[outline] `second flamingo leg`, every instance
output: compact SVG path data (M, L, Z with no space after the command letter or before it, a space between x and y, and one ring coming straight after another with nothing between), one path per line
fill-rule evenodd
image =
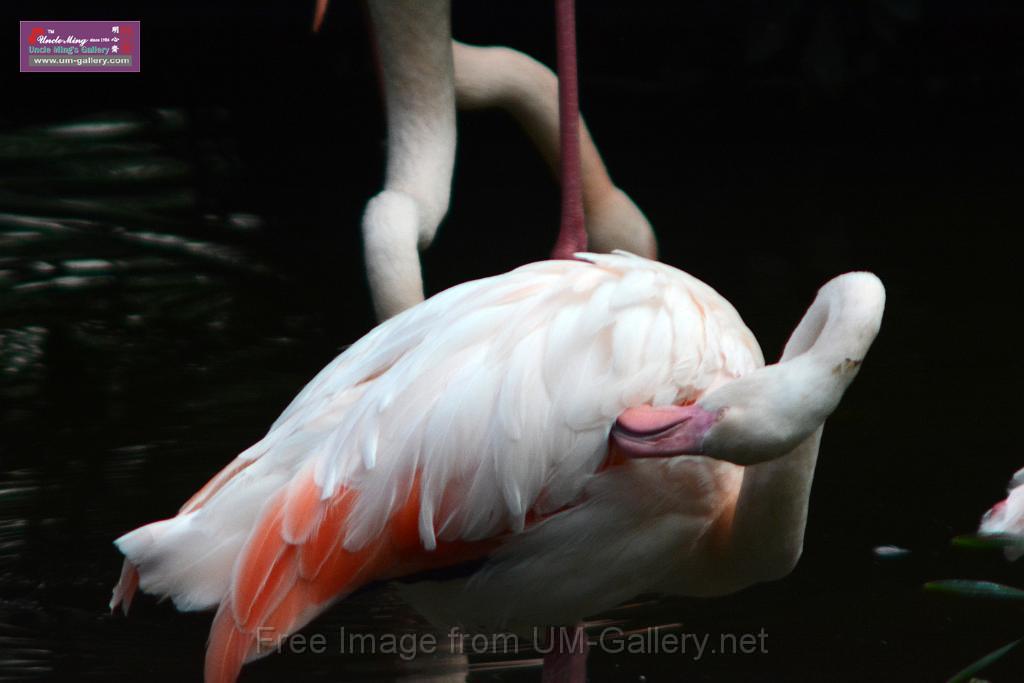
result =
M549 634L548 653L543 657L542 683L586 683L586 669L589 646L586 632L581 624L570 627L559 627L550 629Z

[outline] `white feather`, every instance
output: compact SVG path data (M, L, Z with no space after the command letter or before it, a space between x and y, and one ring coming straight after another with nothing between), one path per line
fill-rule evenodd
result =
M342 542L348 550L359 549L381 532L394 510L408 499L413 483L419 481L419 532L424 548L432 549L441 540L473 540L522 529L528 513L546 514L577 501L606 455L609 428L622 410L643 402L666 403L758 363L756 344L731 306L704 284L673 268L628 254L586 255L583 261L551 261L532 264L500 276L458 285L385 322L338 356L299 393L262 440L238 457L253 464L217 492L198 513L154 524L121 538L118 544L140 569L143 588L170 596L188 608L213 605L226 589L231 567L262 506L304 466L311 466L325 499L343 490L357 492ZM199 557L186 567L177 557ZM634 553L624 546L607 552Z

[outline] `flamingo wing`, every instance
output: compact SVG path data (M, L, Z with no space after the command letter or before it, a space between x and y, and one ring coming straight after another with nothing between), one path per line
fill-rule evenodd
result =
M588 255L589 262L551 261L528 265L505 275L456 287L431 299L394 324L386 324L350 350L354 361L323 371L292 404L268 435L286 450L290 438L303 442L315 431L314 479L325 499L347 486L361 492L346 526L344 547L355 551L375 537L415 484L420 489L419 533L424 547L431 550L439 539L474 541L522 528L530 511L545 515L574 501L586 475L595 471L605 457L610 426L625 409L642 404L665 405L694 399L718 373L741 375L761 363L756 343L727 302L701 283L675 269L631 255Z

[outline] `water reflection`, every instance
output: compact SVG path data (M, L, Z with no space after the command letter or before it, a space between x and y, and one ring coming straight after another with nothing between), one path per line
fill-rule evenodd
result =
M0 453L0 680L23 680L81 673L81 678L136 679L159 658L157 651L201 650L204 627L194 624L193 640L176 620L160 618L158 606L130 622L111 620L102 609L117 560L109 541L146 518L169 514L182 494L257 434L239 418L264 400L263 418L306 370L287 373L298 328L316 348L316 325L295 310L278 307L280 281L250 248L225 237L258 227L259 219L249 214L209 214L199 221L192 173L196 161L180 150L187 117L180 111L154 111L51 126L32 127L0 133L0 331L0 425L4 435ZM266 327L243 311L267 306ZM165 673L169 681L189 676L184 669ZM213 437L226 422L235 426L222 436ZM264 368L264 372L239 372L241 366ZM138 650L151 636L152 650Z

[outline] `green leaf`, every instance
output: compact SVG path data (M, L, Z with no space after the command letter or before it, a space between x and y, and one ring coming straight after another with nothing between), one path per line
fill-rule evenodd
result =
M987 654L959 672L947 681L947 683L966 683L971 680L974 676L1001 658L1021 643L1023 639L1019 639L1001 647L994 651Z
M971 549L1000 549L1016 545L1024 545L1024 537L1012 534L968 534L957 536L953 538L951 543L955 547Z
M992 582L956 579L927 582L924 586L925 591L954 595L959 597L1010 600L1024 600L1024 590Z

